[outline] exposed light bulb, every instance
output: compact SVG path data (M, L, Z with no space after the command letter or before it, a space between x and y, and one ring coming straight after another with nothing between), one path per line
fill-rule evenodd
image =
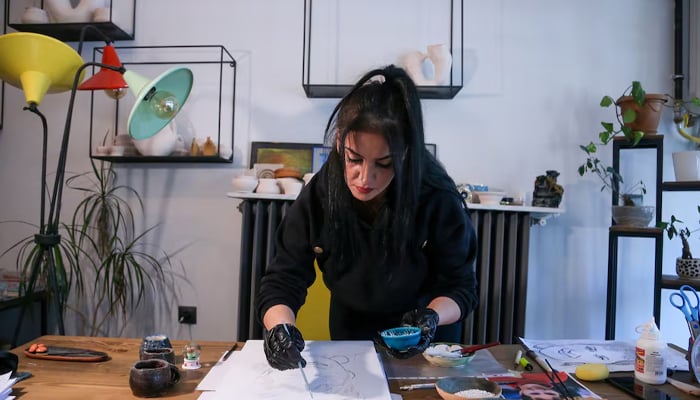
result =
M127 93L129 91L125 88L120 88L116 89L110 89L104 90L105 94L110 98L117 100L123 98Z
M174 117L179 110L179 104L176 97L171 93L167 91L156 91L148 100L149 104L155 115L163 119L170 119Z

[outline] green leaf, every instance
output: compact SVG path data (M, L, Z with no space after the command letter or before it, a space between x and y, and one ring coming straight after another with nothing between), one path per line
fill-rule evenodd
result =
M638 105L642 106L645 102L645 98L646 94L640 82L638 81L633 81L632 84L632 89L631 94L633 98L634 98Z
M606 95L601 99L600 104L601 107L608 107L615 103L614 99L613 99L609 96Z
M637 115L636 111L630 108L626 108L623 112L622 117L623 123L628 124L634 122L636 119Z

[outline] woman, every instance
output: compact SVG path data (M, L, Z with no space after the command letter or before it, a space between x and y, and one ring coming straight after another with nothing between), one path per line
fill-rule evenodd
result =
M470 219L454 182L433 156L425 148L421 104L415 85L402 69L389 66L368 72L335 108L326 127L325 142L332 150L326 163L303 190L288 211L278 230L275 246L276 253L261 281L256 306L265 328L265 352L270 365L279 369L289 369L305 363L299 352L305 347L302 335L294 325L296 313L305 301L307 289L315 279L314 258L318 264L331 295L329 321L331 338L335 340L375 339L379 330L401 325L419 326L422 331L421 343L405 352L388 351L395 356L405 358L421 353L433 339L460 342L461 321L473 310L478 301L473 263L476 252L476 239Z

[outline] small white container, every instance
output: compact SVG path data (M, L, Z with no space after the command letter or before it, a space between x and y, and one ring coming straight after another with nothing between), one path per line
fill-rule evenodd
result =
M500 192L478 191L473 193L477 195L480 204L491 205L498 205L503 198L507 194L504 192Z
M258 180L256 177L247 175L241 175L233 178L232 181L233 190L236 192L240 192L249 193L254 191L258 184Z
M256 193L269 194L280 194L281 192L280 186L278 184L276 179L272 178L260 178L256 189Z
M636 332L640 334L640 338L636 341L636 349L635 370L634 374L636 379L649 384L664 384L667 379L666 355L667 349L666 343L660 339L660 333L653 317L648 323L636 327Z
M49 18L48 13L44 10L40 8L36 7L28 7L25 11L21 18L21 22L25 24L34 24L49 23Z
M676 181L696 181L700 180L700 151L683 151L672 153L673 164Z
M294 178L286 177L284 178L277 178L277 181L281 187L284 194L298 195L301 190L303 186L303 182L301 180Z

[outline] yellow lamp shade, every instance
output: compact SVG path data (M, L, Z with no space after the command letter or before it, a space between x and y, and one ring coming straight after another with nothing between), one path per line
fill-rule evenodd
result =
M40 104L43 97L46 93L56 93L71 90L76 71L83 64L83 60L75 50L66 44L54 38L40 34L24 32L15 32L0 36L0 78L9 84L23 90L27 104Z

